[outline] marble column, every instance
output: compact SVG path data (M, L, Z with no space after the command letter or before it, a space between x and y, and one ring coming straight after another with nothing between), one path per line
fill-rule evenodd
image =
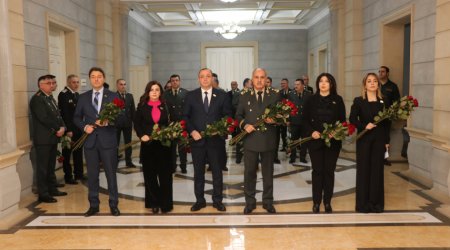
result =
M128 45L128 14L129 10L127 5L122 3L118 0L114 0L112 7L112 21L113 42L114 51L113 49L114 57L114 71L115 79L122 78L129 82L128 76L129 68Z
M329 72L334 76L337 82L337 90L341 95L345 95L344 87L345 77L345 2L341 0L329 0L328 4L330 11L330 43L332 46L330 47L331 61L331 68Z
M2 31L0 38L0 81L2 84L2 91L0 91L0 99L2 103L0 107L0 127L2 128L0 132L0 218L5 216L18 209L18 205L20 198L21 186L18 174L16 169L16 165L19 157L23 154L23 150L17 150L15 115L11 110L15 110L14 97L14 90L13 88L14 80L12 72L12 57L10 45L9 20L8 0L0 0L0 28Z

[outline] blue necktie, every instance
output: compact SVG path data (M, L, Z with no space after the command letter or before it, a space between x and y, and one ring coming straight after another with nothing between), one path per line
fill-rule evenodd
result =
M96 92L94 93L95 95L93 102L93 105L97 112L98 114L98 106L99 102L98 97L100 93L101 92Z
M203 105L204 103L204 109L207 114L209 108L208 93L206 90L204 93L205 95Z

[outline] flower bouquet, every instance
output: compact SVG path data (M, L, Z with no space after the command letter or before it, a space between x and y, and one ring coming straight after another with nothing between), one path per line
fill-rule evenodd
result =
M390 107L379 112L377 116L375 116L373 124L377 125L382 121L387 119L391 120L407 120L411 114L415 107L419 106L418 100L411 96L404 96L399 100L394 102ZM366 133L370 130L365 129L356 136L355 141L362 137Z
M70 149L72 144L71 137L65 135L60 138L61 148L62 149ZM59 163L63 163L64 159L63 155L62 155L61 151L57 150L57 160Z
M181 140L182 143L187 143L188 134L185 130L185 122L186 121L182 120L179 122L172 122L166 127L162 128L157 124L153 125L153 130L151 136L151 140L159 140L163 146L167 146L168 148L171 144L171 141L176 140Z
M237 121L230 117L223 117L223 118L211 124L207 125L205 130L200 132L202 138L206 138L216 136L227 136L233 133L238 125ZM189 144L193 142L193 138L191 136L187 142L187 144Z
M105 122L109 122L107 123L113 125L118 116L121 112L124 109L125 105L124 101L122 99L115 97L112 102L105 104L103 109L100 111L99 118L100 123L102 124ZM80 139L75 142L72 150L76 150L82 147L89 134L85 133L80 137ZM95 124L94 127L96 127Z
M325 142L326 146L330 147L331 145L331 139L333 138L336 140L344 140L347 136L351 136L355 131L356 129L354 125L350 123L337 121L333 124L329 124L325 123L323 124L324 128L324 129L321 133L321 137ZM311 136L304 138L295 140L288 144L288 149L290 149L294 147L297 147L304 143L313 139Z
M264 114L259 117L256 123L252 125L258 130L262 131L266 131L267 129L265 125L265 119L271 119L277 124L286 124L289 117L298 114L298 109L295 104L290 101L286 99L284 99L275 104L271 105L265 109ZM240 133L230 140L229 144L234 145L243 139L248 133L244 129Z

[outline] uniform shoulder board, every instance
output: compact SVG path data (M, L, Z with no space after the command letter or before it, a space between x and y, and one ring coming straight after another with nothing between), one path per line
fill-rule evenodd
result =
M37 96L39 96L43 93L41 91L37 91L35 94Z
M65 88L60 92L65 93L69 90L66 88Z
M241 90L241 95L249 94L252 95L254 94L253 88L245 88Z

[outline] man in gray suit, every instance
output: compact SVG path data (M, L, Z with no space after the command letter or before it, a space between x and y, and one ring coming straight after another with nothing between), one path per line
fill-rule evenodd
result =
M256 186L258 163L258 159L261 158L261 170L263 178L263 208L270 213L276 213L273 203L273 185L274 155L273 153L276 148L276 128L272 119L265 119L267 130L263 131L258 130L254 125L264 112L266 108L280 100L278 90L273 89L265 86L267 75L266 71L262 68L258 68L253 71L252 77L253 87L243 91L240 98L236 114L241 129L245 130L248 134L244 139L244 164L245 168L244 173L244 189L246 204L243 214L250 214L256 207Z

